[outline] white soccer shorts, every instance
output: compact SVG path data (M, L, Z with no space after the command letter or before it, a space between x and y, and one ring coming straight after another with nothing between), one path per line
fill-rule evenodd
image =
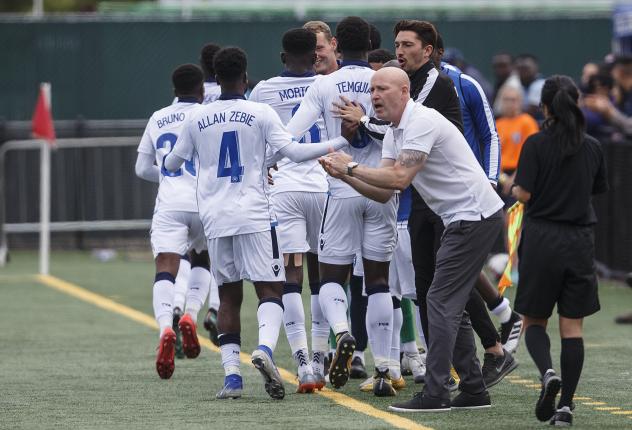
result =
M389 268L389 284L391 295L401 298L416 299L415 277L412 259L411 244L410 235L408 229L407 221L397 222L397 232L398 236L397 243Z
M280 249L284 254L308 252L317 253L320 229L327 193L301 192L280 192L272 195L273 206L278 222L277 229Z
M360 253L357 253L354 258L353 265L353 275L355 276L362 277L364 276L364 272L362 256Z
M213 263L211 268L218 285L246 279L255 282L285 282L285 276L283 258L278 245L276 230L273 226L271 230L254 233L208 239L208 247L210 259Z
M150 233L151 243L154 258L160 253L176 253L180 255L185 255L189 250L193 249L198 253L206 249L206 241L201 221L198 213L194 212L164 211L156 211L153 216Z
M329 196L326 203L321 230L319 248L319 262L339 265L352 264L355 254L360 253L365 259L382 262L390 261L396 244L396 225L398 201L398 195L396 194L385 204L379 203L362 196L337 199Z

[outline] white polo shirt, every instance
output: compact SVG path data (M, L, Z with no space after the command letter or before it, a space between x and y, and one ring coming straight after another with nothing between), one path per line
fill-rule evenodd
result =
M458 220L475 221L489 217L502 208L503 203L494 190L464 137L452 123L435 110L409 100L398 126L392 126L387 130L383 142L382 158L396 160L402 150L407 149L424 152L428 157L423 168L413 179L412 184L431 209L442 218L444 226Z

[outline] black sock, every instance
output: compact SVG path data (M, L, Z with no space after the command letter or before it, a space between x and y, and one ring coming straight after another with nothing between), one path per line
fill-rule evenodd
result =
M530 325L525 332L525 343L530 354L543 377L547 370L552 368L552 361L550 351L550 340L543 326L535 325Z
M561 340L561 366L562 388L561 395L558 407L570 406L582 371L584 358L584 351L583 338L566 338Z
M363 351L367 348L368 338L366 327L366 312L368 301L367 296L362 296L363 278L353 275L350 279L349 285L351 294L350 312L351 326L351 332L356 341L356 350Z

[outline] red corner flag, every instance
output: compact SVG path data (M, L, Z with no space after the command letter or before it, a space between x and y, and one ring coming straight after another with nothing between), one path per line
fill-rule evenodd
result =
M35 138L39 138L47 140L52 145L56 138L53 123L50 99L50 91L51 87L50 83L41 83L40 86L39 93L32 120L32 133Z

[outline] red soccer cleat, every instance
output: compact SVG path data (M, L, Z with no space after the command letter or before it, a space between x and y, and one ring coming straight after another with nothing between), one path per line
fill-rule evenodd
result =
M196 330L196 325L189 314L185 314L179 321L179 326L182 336L182 345L184 353L188 358L196 358L200 353L201 349Z
M175 351L176 335L172 328L167 327L161 336L156 361L156 370L161 379L169 379L172 375L174 371L174 361Z

